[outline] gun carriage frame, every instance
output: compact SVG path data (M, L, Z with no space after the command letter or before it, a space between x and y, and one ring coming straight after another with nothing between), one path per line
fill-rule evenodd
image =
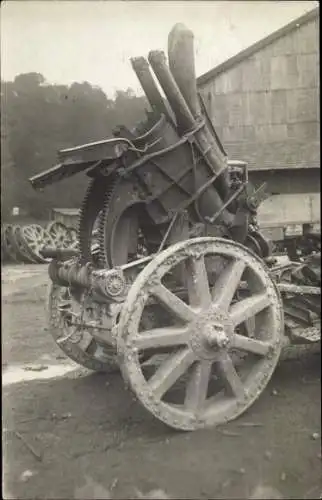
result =
M120 369L126 383L149 412L175 429L190 430L216 425L238 417L258 398L272 376L284 346L290 342L316 342L320 340L320 254L317 246L304 260L280 266L272 256L270 242L263 237L256 222L256 210L266 194L263 186L256 190L249 183L246 163L229 161L196 88L192 33L182 25L175 25L169 36L169 67L162 52L151 51L147 61L142 57L133 59L132 64L152 108L145 121L132 132L121 126L114 138L60 151L59 165L30 179L33 186L37 189L84 171L91 179L81 210L78 231L79 250L42 249L43 257L52 258L49 268L48 318L51 332L56 342L70 358L89 369L109 372ZM166 97L162 97L151 72L151 67Z

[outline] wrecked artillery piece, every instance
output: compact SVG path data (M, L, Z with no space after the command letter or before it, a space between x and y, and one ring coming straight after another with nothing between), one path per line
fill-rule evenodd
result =
M265 195L263 188L253 189L248 182L247 165L242 162L229 162L196 88L192 33L180 23L170 33L168 43L169 67L162 52L150 51L147 62L143 57L133 59L132 64L152 108L145 121L132 132L121 126L112 139L84 145L59 152L60 164L30 179L33 186L37 189L85 170L91 181L81 209L78 231L78 251L44 248L42 254L52 260L49 266L50 285L48 311L51 332L57 344L76 362L90 369L109 372L119 368L126 382L146 409L161 421L176 429L193 430L226 422L241 415L259 396L272 376L286 342L316 342L320 340L320 254L314 250L300 262L277 265L271 255L269 242L261 235L256 220L256 209ZM154 80L150 66L167 98L162 97Z

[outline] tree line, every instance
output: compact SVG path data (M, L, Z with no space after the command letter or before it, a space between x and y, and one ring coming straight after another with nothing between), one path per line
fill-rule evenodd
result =
M35 192L28 181L29 177L49 168L57 163L57 151L66 148L93 141L97 141L111 137L114 129L120 124L131 128L144 118L144 112L148 107L146 98L136 96L131 89L116 91L114 99L109 99L101 88L92 85L87 82L66 85L48 84L43 76L38 73L19 74L13 81L1 81L1 191L2 219L9 215L13 207L17 206L31 216L42 218L48 216L48 211L53 207L76 208L80 205L89 180L83 173L48 187L41 193Z

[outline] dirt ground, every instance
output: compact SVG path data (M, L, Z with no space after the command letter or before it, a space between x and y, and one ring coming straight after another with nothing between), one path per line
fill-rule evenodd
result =
M251 498L257 486L270 486L279 492L283 498L321 498L321 429L320 354L310 352L294 360L281 363L267 389L246 414L234 422L216 429L191 433L181 433L170 430L147 413L124 386L120 375L105 375L88 372L66 359L47 333L45 317L46 266L11 266L2 269L2 358L3 388L4 498L33 499L81 499L108 498L108 492L115 498L130 498L153 489L162 489L172 498L193 499L208 499ZM40 371L29 371L30 366Z

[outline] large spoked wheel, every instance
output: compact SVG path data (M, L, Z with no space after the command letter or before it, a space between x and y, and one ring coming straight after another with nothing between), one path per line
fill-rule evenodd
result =
M49 233L41 226L36 224L32 224L27 226L21 227L17 234L16 238L19 242L24 248L26 253L29 255L31 260L37 263L46 263L50 261L50 259L46 259L42 257L40 253L41 249L45 246L53 246L54 243Z
M55 221L48 224L46 229L50 236L54 242L54 245L58 248L69 248L70 242L69 243L68 231L67 227L62 223L57 221Z
M60 349L71 359L78 364L92 371L112 373L118 371L118 367L115 350L97 342L93 335L93 329L86 329L82 328L80 318L88 322L93 321L102 327L102 315L100 310L91 308L87 309L81 306L79 302L73 298L69 288L64 287L54 284L50 284L48 290L47 305L49 330L54 340ZM113 324L109 326L112 328Z
M184 430L190 430L217 425L238 417L259 397L272 375L280 356L283 340L283 310L279 293L261 260L254 254L242 245L218 238L195 238L172 246L156 256L138 276L130 290L121 312L118 334L118 350L120 365L123 375L142 404L156 417L173 428ZM154 300L164 309L165 326L141 331L142 315ZM170 290L168 278L179 264L184 270L185 286ZM157 354L161 360L154 369L146 368L148 358Z

